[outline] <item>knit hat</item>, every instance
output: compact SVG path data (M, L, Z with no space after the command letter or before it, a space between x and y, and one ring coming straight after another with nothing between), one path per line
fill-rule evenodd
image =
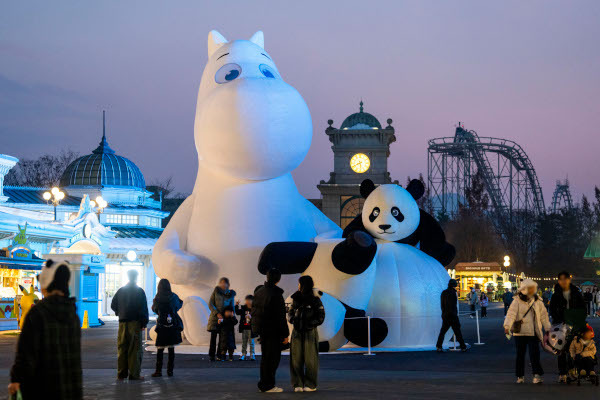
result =
M67 261L59 262L48 259L42 268L41 272L38 276L38 280L42 289L50 290L59 290L68 295L69 282L70 280L70 271L68 265L69 265Z
M537 283L531 279L524 279L521 283L518 290L521 293L525 295L527 294L527 289L532 286L536 287L535 288L536 293L537 291Z
M589 324L585 324L587 325L582 329L581 334L583 335L585 332L590 331L592 332L592 339L595 336L594 331L594 330Z

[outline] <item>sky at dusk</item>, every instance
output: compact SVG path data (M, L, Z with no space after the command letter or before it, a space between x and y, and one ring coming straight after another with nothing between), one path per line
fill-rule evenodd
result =
M198 164L192 135L198 85L207 57L206 40L209 30L218 29L227 39L248 39L257 29L265 32L265 45L285 80L301 93L311 111L314 129L310 153L293 175L303 196L318 197L317 185L333 168L332 152L324 130L330 117L338 127L346 116L357 111L361 97L367 110L384 123L392 117L398 141L391 146L390 169L392 177L403 183L407 177L427 172L427 139L453 135L458 120L481 135L515 140L525 149L535 166L549 207L556 179L569 178L575 198L592 194L594 184L600 186L600 1L346 1L141 1L52 1L3 2L0 11L0 152L27 159L69 148L87 155L100 141L102 109L107 109L107 132L110 146L139 165L148 183L173 175L178 191L191 192Z

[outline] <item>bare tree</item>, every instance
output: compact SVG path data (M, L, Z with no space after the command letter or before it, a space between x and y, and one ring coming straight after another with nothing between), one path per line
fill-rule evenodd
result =
M5 185L10 186L21 186L46 187L57 186L63 173L69 164L77 158L80 154L70 149L64 149L57 155L47 154L43 155L36 159L21 159L17 164L5 177Z

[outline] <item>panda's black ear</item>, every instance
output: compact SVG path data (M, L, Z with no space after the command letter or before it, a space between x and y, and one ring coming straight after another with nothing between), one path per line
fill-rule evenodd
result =
M360 186L360 193L362 197L366 199L375 188L374 182L369 179L364 179L366 180L363 180Z
M420 199L423 195L425 191L425 189L424 185L420 180L414 179L412 180L411 180L406 189L412 196L412 197L416 200Z

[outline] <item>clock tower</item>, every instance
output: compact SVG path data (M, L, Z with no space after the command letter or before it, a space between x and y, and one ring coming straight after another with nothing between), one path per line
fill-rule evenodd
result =
M360 183L365 179L371 179L376 185L393 183L388 170L388 158L390 154L390 144L396 140L394 128L391 126L392 120L387 118L387 125L384 129L378 120L371 114L364 112L363 102L361 100L359 111L347 117L339 128L333 127L333 120L329 120L325 132L329 137L334 155L334 169L328 181L323 180L317 186L322 196L322 211L332 220L343 228L361 211L364 201L360 195Z

